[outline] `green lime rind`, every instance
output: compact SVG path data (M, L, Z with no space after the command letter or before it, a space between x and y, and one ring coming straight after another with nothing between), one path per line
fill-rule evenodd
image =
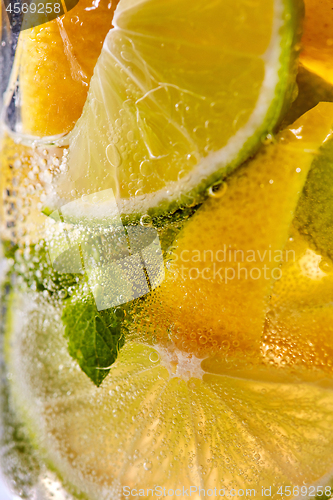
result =
M296 210L295 215L294 224L301 234L305 235L314 248L324 254L333 260L333 140L331 137L320 149L318 154L314 160Z
M13 294L11 291L10 281L7 276L0 286L0 299L1 305L0 320L0 335L1 351L0 356L1 360L0 373L2 382L0 389L0 417L1 435L0 439L1 457L0 462L1 470L8 484L13 492L17 493L24 498L32 498L32 490L37 481L40 470L40 461L35 449L32 445L24 424L18 417L12 405L11 396L10 376L8 376L8 367L4 364L5 350L7 349L7 359L9 354L6 346L6 341L12 330L13 320L13 312L11 308L13 301Z

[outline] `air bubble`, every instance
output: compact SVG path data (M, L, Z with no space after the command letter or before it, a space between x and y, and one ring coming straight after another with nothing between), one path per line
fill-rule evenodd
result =
M64 299L66 298L68 294L67 290L63 289L64 290L60 290L58 294L58 295L60 299Z
M150 216L148 214L144 214L146 215L141 216L140 220L140 224L143 226L150 226L152 225L152 221Z
M269 145L274 142L274 136L271 134L269 134L263 138L262 139L261 141L263 145L267 146L268 145Z
M127 134L127 137L128 141L132 142L134 139L134 133L133 131L129 131Z
M148 461L149 462L144 462L143 466L146 471L150 471L152 468L152 463Z
M209 196L215 198L222 198L225 194L227 190L227 185L224 181L221 185L216 185L216 184L210 187L208 191Z
M146 177L150 176L152 173L152 165L150 161L149 160L145 160L141 162L140 167L140 171L143 176ZM134 158L135 160L135 156L136 156L135 154Z
M158 353L156 351L152 351L154 352L151 352L149 356L149 360L153 363L154 363L158 362L160 358Z
M193 167L198 164L199 160L197 153L191 153L186 156L186 159L189 165Z
M109 162L112 166L116 168L120 166L122 161L122 159L118 149L114 144L109 144L106 149L106 155Z
M225 106L226 106L224 102L212 102L210 105L211 108L214 113L214 114L219 116L223 114L225 110Z
M206 137L206 130L202 127L201 126L194 128L193 131L196 136L200 141L201 138L201 140Z
M127 51L122 51L121 53L121 57L124 58L122 59L129 62L133 60L133 54Z

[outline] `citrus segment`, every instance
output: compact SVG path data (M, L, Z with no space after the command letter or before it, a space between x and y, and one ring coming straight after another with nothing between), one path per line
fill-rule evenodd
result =
M190 0L164 1L137 1L120 4L114 19L115 28L108 34L92 80L88 97L82 116L69 137L70 150L67 173L60 177L56 191L60 199L70 200L73 192L77 195L97 191L101 185L114 190L121 211L128 214L149 212L153 214L173 209L181 203L194 204L197 193L245 159L260 143L262 138L276 126L285 101L289 101L291 88L294 84L296 51L294 47L301 10L299 3L279 0L259 0L240 3L238 15L231 1L196 5Z
M172 340L179 349L202 357L225 346L249 348L261 338L272 282L281 276L279 266L284 257L284 249L297 202L316 151L330 133L333 120L333 104L322 103L302 117L290 128L277 137L277 142L264 147L255 157L230 177L227 183L217 192L212 191L212 196L194 215L187 223L174 244L165 281L150 296L142 314L142 330L151 332L162 341Z
M297 366L305 370L310 370L310 368L317 371L316 378L326 379L325 384L331 385L326 376L332 377L332 366L333 344L332 340L333 328L332 324L333 318L333 310L332 305L322 305L319 307L306 308L300 311L275 308L277 309L271 309L267 316L264 335L264 344L263 349L267 352L272 362L278 366L293 367ZM310 371L309 377L313 376ZM321 371L320 377L319 370Z
M40 136L51 136L67 132L72 129L80 115L87 95L90 80L105 37L112 26L113 13L118 0L103 0L96 2L89 0L80 0L76 6L64 15L50 22L21 32L17 52L20 56L19 65L19 78L22 103L21 114L23 133Z
M142 498L150 498L147 489L160 485L167 489L188 488L192 485L204 488L236 488L235 498L242 498L238 489L255 488L258 499L263 497L261 487L272 487L271 498L280 498L277 492L278 486L311 484L328 472L332 466L333 424L333 392L315 383L307 383L297 378L297 370L286 378L271 367L268 372L275 374L275 379L260 373L260 365L265 363L264 355L252 369L252 378L232 377L206 369L201 378L182 379L173 375L163 357L154 348L133 342L126 344L101 387L97 389L73 362L67 353L62 327L57 320L58 308L46 303L45 298L30 296L16 298L13 305L11 333L7 335L7 359L12 377L13 403L27 423L34 441L63 479L93 500L101 498L106 489L114 498L121 497L123 486L143 489ZM192 498L202 498L198 491L192 491Z

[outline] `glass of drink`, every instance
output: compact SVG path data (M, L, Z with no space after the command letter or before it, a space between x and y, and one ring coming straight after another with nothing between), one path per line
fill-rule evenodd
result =
M130 498L225 497L331 497L333 428L332 327L333 257L332 230L333 87L327 59L331 52L330 24L322 21L332 13L328 2L306 1L294 0L219 0L203 3L196 0L90 0L41 2L2 2L1 91L1 244L1 466L13 498L111 500Z

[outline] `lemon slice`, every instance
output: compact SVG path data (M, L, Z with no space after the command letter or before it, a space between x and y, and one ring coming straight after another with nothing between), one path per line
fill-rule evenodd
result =
M68 172L59 178L56 193L58 198L69 201L74 197L108 188L113 188L121 213L160 213L174 209L183 203L188 204L194 203L198 193L246 159L259 145L263 137L274 129L294 86L298 23L302 10L299 2L278 0L240 1L236 9L233 1L193 4L192 0L155 1L149 0L122 1L115 13L114 28L107 36L90 85L90 89L83 113L69 137Z
M197 486L197 491L192 490L192 498L202 498L198 488L235 490L233 497L240 498L243 490L255 489L257 498L263 498L261 487L272 488L270 498L280 498L277 488L287 486L307 486L320 479L332 469L333 421L333 395L331 382L316 382L315 372L308 382L301 371L280 371L269 365L270 358L263 356L251 359L255 365L246 372L239 371L233 376L218 363L200 362L175 350L172 361L167 352L134 342L127 342L99 390L94 386L68 355L62 327L58 320L60 311L46 302L44 298L28 295L15 298L11 312L11 332L7 336L7 360L11 378L13 403L29 428L32 439L51 466L76 493L83 493L91 500L109 497L121 499L126 487L144 490L142 498L150 498L146 488L165 487L167 491ZM178 496L169 492L171 499Z
M102 0L96 3L90 0L80 0L76 6L64 15L49 22L21 32L18 45L15 64L18 68L18 72L21 106L21 126L23 133L33 136L54 136L66 133L70 131L81 114L86 97L90 80L105 37L112 26L112 18L117 1Z

